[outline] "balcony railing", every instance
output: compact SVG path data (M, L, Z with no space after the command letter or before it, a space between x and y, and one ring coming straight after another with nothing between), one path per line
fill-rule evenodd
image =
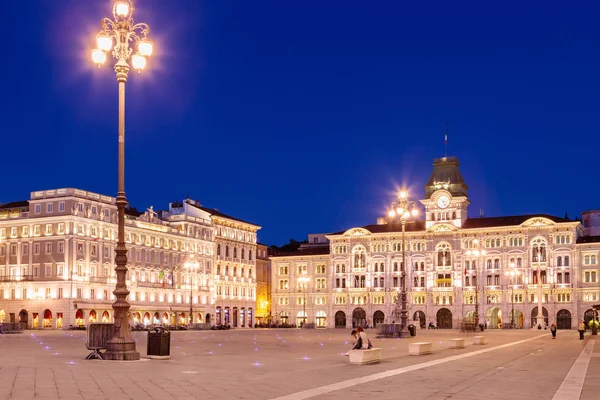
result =
M0 282L9 282L28 281L33 281L33 276L31 275L23 275L19 276L0 276Z

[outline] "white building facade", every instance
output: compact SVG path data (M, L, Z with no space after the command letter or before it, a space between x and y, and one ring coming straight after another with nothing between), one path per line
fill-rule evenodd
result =
M575 328L579 320L590 320L593 316L592 306L600 301L598 258L600 249L600 236L585 236L582 224L578 221L541 214L490 218L468 218L468 189L458 169L458 160L452 156L434 160L434 169L425 188L420 219L406 224L406 282L409 318L416 325L426 325L432 322L439 328L456 328L464 321L472 320L478 301L480 322L486 321L490 328L529 328L536 325L539 292L541 287L542 311L546 324L556 322L560 329ZM403 243L400 223L383 216L376 224L327 235L329 244L319 246L309 243L297 252L272 257L273 318L293 325L306 321L324 327L338 327L375 326L380 323L399 322L397 299L401 288L402 252ZM301 277L308 277L308 283L302 282Z
M81 326L93 322L112 322L113 315L112 304L115 298L112 293L116 282L114 258L117 234L115 198L77 189L69 188L32 192L29 200L0 206L0 322L20 322L29 329L64 329L70 326ZM130 325L187 325L191 323L215 323L215 305L218 300L215 281L215 241L218 230L213 219L217 213L221 219L224 214L198 206L196 202L187 200L181 203L171 203L168 210L155 212L151 206L144 214L130 208L126 210L126 242L128 249L128 262L127 285L130 290ZM190 301L192 301L192 312L190 317Z

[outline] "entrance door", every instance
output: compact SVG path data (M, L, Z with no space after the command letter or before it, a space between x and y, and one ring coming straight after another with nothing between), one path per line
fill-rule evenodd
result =
M373 328L374 328L379 324L383 324L384 322L385 317L383 312L379 310L373 314Z
M532 327L537 327L537 326L538 306L534 307L532 311L531 316ZM542 313L544 320L545 325L548 325L548 312L546 308L542 306Z
M436 316L437 318L437 329L452 329L452 313L449 309L445 308L443 308L438 311Z
M335 318L335 328L345 328L346 326L346 316L344 312L342 311L337 311L334 318Z
M589 327L589 321L593 320L595 317L595 312L593 309L589 309L585 311L584 316L584 321L586 328Z
M419 321L420 327L425 327L426 323L426 317L424 312L422 311L416 311L413 316L413 321Z
M362 327L366 326L366 314L365 310L359 307L360 308L356 308L353 312L353 328Z
M563 309L557 312L557 329L571 329L571 313L567 310Z

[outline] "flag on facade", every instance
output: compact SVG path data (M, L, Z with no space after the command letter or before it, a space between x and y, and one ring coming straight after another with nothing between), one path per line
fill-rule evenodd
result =
M168 277L169 280L170 278L172 285L173 288L174 286L174 280L173 271L171 271Z
M162 270L161 271L158 276L158 280L162 282L162 288L166 287L165 286L164 273L164 269Z
M464 275L467 275L467 270L465 267L464 271Z
M448 134L445 134L445 145L448 145Z

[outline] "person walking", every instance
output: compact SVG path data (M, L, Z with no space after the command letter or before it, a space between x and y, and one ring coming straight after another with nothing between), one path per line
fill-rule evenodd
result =
M552 339L556 339L556 337L557 327L555 323L552 323L551 328L550 326L550 330L552 334Z
M579 340L584 340L584 338L585 324L583 320L581 321L580 322L578 328L579 336Z

